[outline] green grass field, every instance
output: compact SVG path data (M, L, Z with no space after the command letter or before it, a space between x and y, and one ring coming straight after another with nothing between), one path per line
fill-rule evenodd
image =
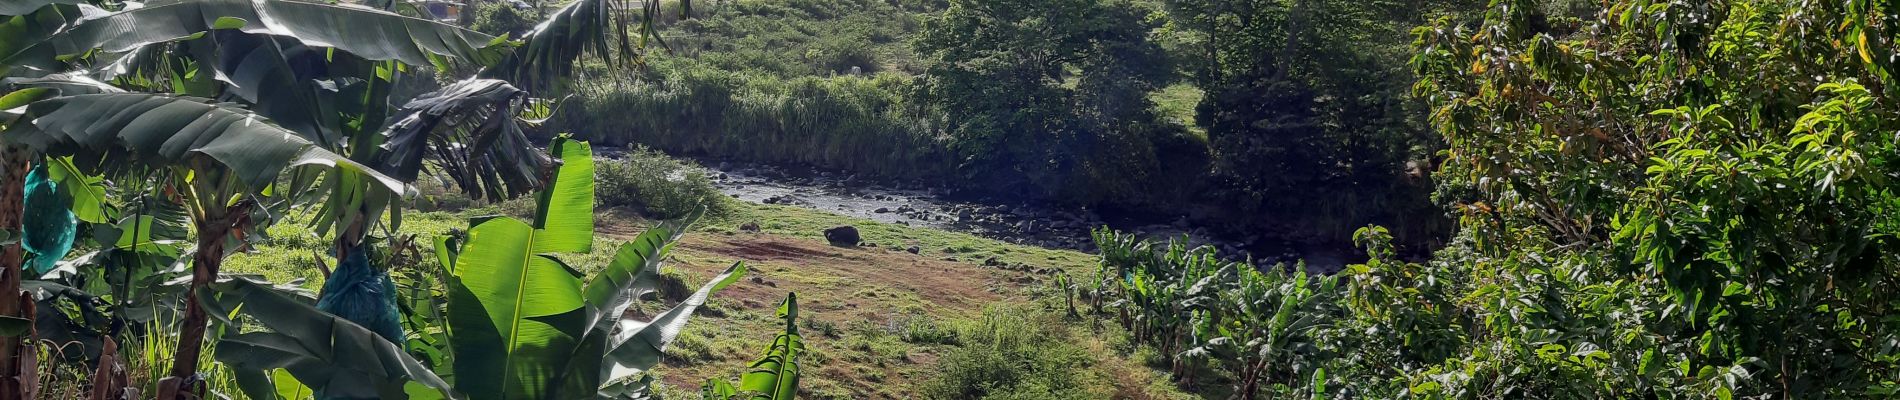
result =
M698 385L709 378L734 380L771 340L775 305L788 291L799 293L802 325L809 349L804 355L801 395L806 398L901 398L940 397L953 386L970 384L943 377L984 378L947 372L941 368L968 369L1010 358L1045 357L1051 359L1009 376L1013 386L993 388L994 394L1048 398L1043 386L1068 385L1089 389L1062 392L1083 397L1168 398L1183 397L1153 371L1123 355L1137 353L1125 343L1110 344L1120 334L1061 316L1061 303L1048 286L1051 268L1075 276L1092 276L1097 258L1085 253L1011 244L961 233L886 224L801 208L736 203L727 214L704 219L674 249L664 272L692 288L735 261L746 261L751 269L748 278L718 294L667 352L669 356L657 372L672 398L696 398ZM315 260L334 265L325 253L329 240L315 237L296 215L268 230L271 239L226 260L226 273L260 275L276 283L303 279L302 287L315 291L323 282ZM525 212L515 203L453 211L405 212L398 235L415 235L422 245L454 229L465 229L469 217ZM618 244L651 223L621 209L597 212L598 241L591 255L563 257L575 267L590 273L605 264ZM957 338L978 336L984 323L996 325L998 317L1011 326L1033 326L1034 348L1057 346L1056 350L1027 352L1020 347L970 346ZM823 243L822 230L843 224L859 228L867 246L840 249ZM637 312L660 310L667 304L640 304ZM761 232L744 232L739 226L756 222ZM421 263L436 263L432 254L422 254ZM992 257L998 263L1012 267L984 266ZM906 252L909 246L920 247L920 255Z

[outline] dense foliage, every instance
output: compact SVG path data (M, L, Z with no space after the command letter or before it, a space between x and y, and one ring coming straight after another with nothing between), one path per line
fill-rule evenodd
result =
M1436 15L1457 13L1473 6L1386 2L1073 0L846 1L776 0L712 2L698 18L668 20L664 31L670 51L624 81L600 81L568 107L565 129L604 144L638 143L667 151L761 162L805 164L874 177L919 180L972 193L1025 201L1112 207L1153 214L1189 214L1206 225L1343 246L1352 229L1370 223L1394 225L1407 244L1424 244L1444 237L1447 221L1429 207L1432 141L1421 103L1411 98L1406 31Z
M1431 119L1447 144L1437 195L1460 215L1458 235L1426 264L1400 261L1384 228L1363 228L1358 236L1371 259L1336 276L1265 279L1265 286L1209 266L1195 250L1147 248L1111 234L1102 239L1110 316L1120 312L1144 341L1176 349L1179 363L1240 343L1281 354L1263 372L1228 366L1218 380L1231 380L1242 396L1665 398L1887 398L1896 393L1894 303L1893 192L1889 187L1897 109L1884 90L1891 86L1897 9L1885 2L1816 3L1789 1L1677 2L1615 1L1586 20L1527 1L1499 1L1485 8L1481 22L1447 18L1417 31L1416 90L1432 107ZM1258 317L1257 306L1276 310L1271 319L1225 327L1236 316ZM1177 320L1193 321L1193 335L1179 333ZM1215 358L1222 367L1246 358Z
M546 114L523 88L553 92L572 86L573 65L582 60L621 62L635 55L619 28L626 15L604 0L571 1L515 41L377 9L305 2L202 0L137 6L51 1L0 2L0 94L0 161L0 225L9 236L0 253L0 391L0 398L37 398L41 371L84 369L85 375L53 374L51 387L65 394L86 391L93 399L248 397L261 399L432 398L644 398L663 350L711 293L737 280L746 269L740 263L649 321L624 319L627 307L661 286L657 265L697 213L643 232L589 278L555 256L589 251L594 244L594 165L588 144L556 137L546 154L529 143L523 128ZM471 197L495 200L535 193L532 221L490 216L473 220L464 235L438 239L436 270L424 269L414 236L395 235L403 219L397 201L424 172L434 174ZM340 262L334 273L314 254L327 280L317 295L220 272L225 257L265 239L263 229L292 213L308 218L308 237ZM425 66L480 71L425 93L400 95L395 88ZM135 358L118 354L117 343L142 343ZM24 249L48 268L26 267ZM92 253L61 261L74 245Z
M1160 46L1146 39L1153 27L1143 6L1127 1L1073 0L1027 2L1012 0L956 0L941 14L932 19L916 45L930 63L920 88L930 105L946 118L952 148L965 180L1002 192L1061 199L1077 203L1094 203L1109 199L1139 200L1182 193L1145 190L1152 185L1176 178L1162 175L1159 148L1177 147L1191 153L1194 146L1181 128L1159 122L1147 94L1158 89L1172 71Z
M1204 128L1214 160L1209 179L1210 201L1222 203L1224 215L1274 230L1304 232L1342 242L1353 228L1373 222L1401 227L1412 242L1422 241L1441 234L1437 213L1428 208L1431 137L1424 124L1422 108L1406 91L1412 81L1405 62L1409 53L1404 32L1434 16L1470 9L1469 0L1440 3L1360 1L1206 0L1166 0L1171 45L1186 74L1206 93L1197 108L1197 123Z

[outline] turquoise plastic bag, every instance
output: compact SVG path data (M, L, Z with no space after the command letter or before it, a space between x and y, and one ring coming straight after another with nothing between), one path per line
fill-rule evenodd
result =
M34 167L27 176L24 188L24 206L22 234L22 246L33 255L25 266L29 278L36 278L50 271L71 250L76 233L75 215L70 211L70 200L59 192L56 183L49 178L45 163Z

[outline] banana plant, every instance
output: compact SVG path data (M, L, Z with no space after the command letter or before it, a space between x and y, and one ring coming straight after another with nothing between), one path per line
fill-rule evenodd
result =
M1185 352L1196 356L1212 358L1229 367L1235 378L1235 393L1245 399L1260 398L1264 387L1272 383L1285 383L1296 377L1320 374L1318 380L1324 381L1323 372L1300 370L1317 350L1310 333L1337 310L1335 301L1340 291L1334 277L1311 278L1301 269L1290 275L1278 268L1270 268L1264 272L1249 265L1230 263L1206 282L1206 302L1195 306L1193 328L1198 344Z
M604 45L617 17L611 1L579 0L524 41L519 53L514 42L447 25L377 10L298 1L198 0L171 2L107 13L72 0L7 0L0 7L0 78L34 89L0 109L15 109L23 103L124 90L165 92L246 104L257 124L274 125L346 160L376 167L297 171L286 189L319 188L302 196L283 196L320 204L317 233L337 232L337 257L370 250L361 247L397 192L376 189L376 181L390 182L377 169L413 181L427 148L464 191L487 197L509 197L537 189L549 159L529 146L513 118L527 94L493 79L469 79L391 110L390 90L409 64L445 67L453 60L484 66L484 74L545 82L563 81L586 47L600 57L631 56L631 47L622 45L616 53ZM194 276L215 276L216 264L226 233L243 227L213 227L225 221L280 214L258 212L272 206L251 201L226 205L197 197L193 215L220 223L202 224ZM175 362L174 381L191 376L205 320L194 304L185 321L183 348ZM217 175L177 174L197 178L207 195L239 189L214 180L243 181L248 192L266 193L251 174L277 175L278 169L232 169ZM7 143L0 181L19 182L27 161L39 157L26 147ZM97 165L120 165L117 153L91 148L75 153ZM0 251L0 270L15 271L22 252L16 245ZM0 210L19 210L7 204L20 198L15 187L0 188ZM19 315L20 304L0 295L0 315ZM0 211L0 229L17 230L18 214ZM0 294L17 289L18 275L0 274ZM0 358L13 359L15 343L0 343ZM19 368L2 367L0 377L14 376ZM288 153L258 153L258 157L282 157ZM388 278L372 268L370 280ZM172 168L180 165L149 164L145 167ZM25 116L9 110L3 118ZM206 279L193 280L201 288Z
M678 305L647 322L624 319L623 314L634 301L657 289L659 263L695 217L661 224L620 247L611 263L590 279L560 259L559 254L585 253L593 247L593 165L589 145L562 137L549 146L560 162L548 187L538 194L537 212L532 222L499 216L472 221L465 241L440 243L437 247L452 273L447 320L456 390L474 399L573 399L602 397L622 398L639 396L650 379L644 373L658 363L665 348L712 294L738 280L746 270L743 263L735 264Z
M217 358L244 373L245 391L255 397L272 398L304 388L322 398L470 398L474 399L539 398L635 398L651 381L644 373L658 363L663 351L712 294L740 279L746 266L735 264L684 301L650 321L626 320L623 315L632 302L658 289L660 263L692 219L664 223L623 244L605 269L587 280L557 255L588 252L593 246L593 166L589 145L562 137L550 144L561 165L551 176L552 184L538 194L537 213L532 223L502 216L473 220L465 242L444 238L436 248L452 275L446 327L451 345L453 382L434 374L381 334L250 281L234 280L212 284L219 294L202 301L221 315L238 312L252 317L267 330L223 338ZM349 360L381 360L369 364Z
M192 288L203 288L214 280L229 244L241 241L253 221L253 211L269 197L266 192L297 193L315 189L273 185L280 173L295 168L341 170L369 178L366 191L401 193L407 186L364 165L318 147L299 136L245 110L188 97L135 93L117 93L58 97L31 103L21 114L25 123L11 123L4 137L9 144L38 153L56 156L108 153L117 165L91 165L96 171L128 165L146 165L170 170L168 186L185 205L198 234L196 251L193 256ZM162 389L185 390L203 345L206 316L196 297L188 297L178 359L174 361L173 378ZM115 110L102 119L98 110ZM102 163L108 157L89 157Z
M796 294L792 292L778 310L778 316L785 320L785 329L775 339L762 358L751 364L749 372L742 376L738 386L722 380L710 379L702 387L702 398L709 400L788 400L796 398L799 376L798 356L805 348L796 325L797 313Z

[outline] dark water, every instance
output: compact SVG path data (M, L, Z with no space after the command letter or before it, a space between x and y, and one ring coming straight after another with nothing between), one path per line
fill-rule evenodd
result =
M811 169L700 159L719 190L737 199L757 203L798 206L889 223L969 233L1014 243L1095 252L1090 230L1101 225L1153 239L1167 239L1188 235L1191 244L1216 246L1223 256L1234 260L1253 260L1259 265L1305 260L1309 272L1334 273L1350 260L1349 251L1272 240L1256 234L1240 237L1191 223L1186 216L1138 215L1079 208L968 198L923 185L871 181L845 173Z

